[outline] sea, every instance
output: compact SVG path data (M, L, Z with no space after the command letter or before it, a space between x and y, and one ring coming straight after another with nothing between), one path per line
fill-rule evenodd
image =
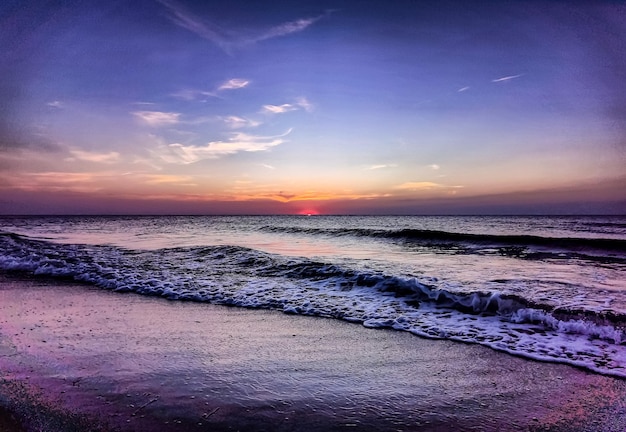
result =
M287 314L316 316L357 323L371 329L393 329L432 339L445 339L484 346L513 355L541 361L568 364L601 374L626 378L626 216L193 216L0 216L0 272L75 281L111 291L161 297L176 302L188 301L248 308L280 310Z

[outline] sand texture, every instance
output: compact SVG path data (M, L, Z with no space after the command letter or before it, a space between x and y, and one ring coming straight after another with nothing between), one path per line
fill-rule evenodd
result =
M275 311L242 309L111 292L77 284L3 275L0 283L0 430L53 431L211 431L234 430L269 431L448 431L623 431L626 424L626 381L594 374L564 365L541 363L514 357L479 346L425 339L397 331L367 329L359 325L330 319L288 315Z

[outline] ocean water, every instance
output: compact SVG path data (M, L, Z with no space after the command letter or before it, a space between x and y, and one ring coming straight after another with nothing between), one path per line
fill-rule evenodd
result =
M602 374L626 377L626 217L473 217L242 216L76 217L0 217L0 270L75 280L109 290L164 297L173 301L192 301L253 308L278 309L290 314L312 315L351 321L372 328L390 328L422 336L480 344L514 355L544 361L570 364Z

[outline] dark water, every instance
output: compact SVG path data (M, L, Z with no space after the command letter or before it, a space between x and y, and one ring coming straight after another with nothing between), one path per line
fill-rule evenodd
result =
M321 316L363 323L365 327L397 329L432 338L442 338L480 344L527 358L577 365L603 374L626 377L626 217L370 217L298 216L234 217L17 217L0 219L0 270L25 272L53 278L69 278L116 291L129 291L172 299L281 310L287 313Z

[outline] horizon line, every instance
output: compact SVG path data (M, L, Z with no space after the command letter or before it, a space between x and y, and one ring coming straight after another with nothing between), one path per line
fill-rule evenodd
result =
M485 217L536 217L540 216L551 217L626 217L626 214L608 213L498 213L416 213L410 214L390 213L386 214L364 213L329 213L325 214L301 213L186 213L90 213L26 213L22 214L0 214L0 218L23 217L234 217L284 216L293 216L306 217L310 216L323 217L474 217L478 216Z

